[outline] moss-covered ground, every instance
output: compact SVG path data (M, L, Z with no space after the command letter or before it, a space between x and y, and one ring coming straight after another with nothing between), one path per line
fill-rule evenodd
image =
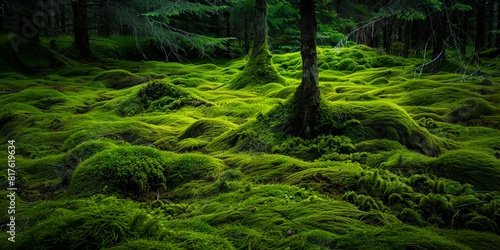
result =
M28 58L20 58L15 66L3 58L0 76L0 137L3 144L0 159L7 160L7 140L16 140L16 243L9 242L6 225L9 221L7 192L7 170L2 167L0 177L0 249L498 249L500 242L500 63L492 60L478 75L451 66L432 74L418 72L420 58L405 59L379 54L365 46L338 49L319 48L320 85L322 93L322 136L307 140L283 134L281 118L286 115L285 102L301 81L300 53L273 55L274 66L287 81L234 90L228 84L245 67L245 60L172 63L153 61L132 62L113 59L112 51L119 51L107 43L95 43L93 51L102 51L103 59L83 64L61 56L59 64L39 66ZM23 68L34 69L29 74Z

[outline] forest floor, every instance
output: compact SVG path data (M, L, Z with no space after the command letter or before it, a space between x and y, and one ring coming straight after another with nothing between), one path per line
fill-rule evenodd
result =
M431 74L421 72L422 58L407 59L379 53L364 45L348 48L320 48L318 53L320 71L319 78L323 103L331 116L325 118L331 130L317 138L306 140L285 135L277 129L282 105L293 93L302 78L300 53L278 54L273 57L274 65L286 80L286 84L273 83L236 90L228 88L228 83L245 67L246 59L175 63L152 61L131 62L107 58L85 64L53 55L36 60L19 57L23 64L35 68L57 59L62 65L38 70L31 74L21 73L4 57L0 74L0 137L4 148L15 145L15 154L0 150L0 160L15 156L15 211L15 243L9 242L9 182L8 169L2 168L0 179L0 195L1 249L348 249L496 249L500 244L500 63L493 59L484 59L480 69L470 64L466 70L451 58L442 70Z

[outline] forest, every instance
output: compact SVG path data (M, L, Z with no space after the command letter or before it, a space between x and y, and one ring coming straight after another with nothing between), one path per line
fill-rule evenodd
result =
M440 249L500 249L500 7L499 0L65 0L0 0L0 249L142 249Z

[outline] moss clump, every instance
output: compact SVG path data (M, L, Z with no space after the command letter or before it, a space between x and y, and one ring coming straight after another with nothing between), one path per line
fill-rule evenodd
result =
M354 60L350 58L345 58L347 59L343 59L337 64L336 68L339 70L346 70L351 71L358 65Z
M181 184L186 183L192 180L206 179L209 180L216 180L219 175L226 167L223 162L212 157L200 154L191 153L187 154L181 154L175 157L172 157L164 162L166 171L165 175L168 187L175 187Z
M451 122L458 123L468 124L482 122L480 121L473 121L487 115L493 114L497 109L489 103L483 99L479 98L469 98L462 101L455 107L453 109L449 114L449 118Z
M201 137L209 139L216 137L220 135L230 129L235 128L234 124L226 121L214 119L202 119L197 121L190 125L187 129L183 131L179 137L179 139L194 138Z
M272 148L272 152L276 154L280 154L287 155L299 158L305 160L314 160L320 157L325 154L338 153L347 154L355 151L355 148L351 141L348 137L339 136L323 135L324 136L319 136L313 139L306 140L298 137L290 137L286 139L283 143L276 145Z
M409 115L407 112L398 106L387 102L374 101L370 102L346 102L324 103L322 110L322 122L323 130L329 131L329 133L346 135L356 141L360 141L376 139L387 139L397 141L408 148L417 150L427 155L438 155L441 151L439 141L425 129L420 127Z
M468 183L474 185L475 188L479 190L496 191L500 191L500 182L498 181L500 178L500 161L493 156L487 153L471 150L462 149L448 152L431 162L431 171L437 175L442 177L459 181L463 183Z
M229 83L229 87L233 89L240 89L246 87L250 87L264 85L268 83L277 83L284 84L286 81L278 72L273 66L271 60L272 56L268 49L267 50L267 45L262 45L266 47L255 49L256 51L251 52L250 59L243 70Z
M376 153L382 151L402 150L406 148L398 142L393 140L385 139L379 139L377 140L370 140L361 142L355 145L356 150L359 152L365 152Z
M350 190L355 189L362 170L358 165L352 164L340 164L326 168L311 168L298 172L292 174L283 180L284 184L294 185L303 188L314 190L329 196L338 196Z
M91 80L94 81L99 81L103 82L105 86L110 88L121 89L125 88L130 87L144 83L150 80L149 78L145 77L140 77L125 70L111 70L100 73Z
M165 188L166 179L163 172L165 168L165 163L167 156L158 151L151 148L131 146L129 147L120 147L104 151L97 154L85 161L76 168L71 179L67 194L73 196L86 196L98 193L110 193L125 197L139 198L147 195L149 191L161 188Z

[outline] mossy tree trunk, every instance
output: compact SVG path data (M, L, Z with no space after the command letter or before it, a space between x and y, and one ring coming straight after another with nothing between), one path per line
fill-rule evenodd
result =
M79 50L81 56L86 57L91 57L91 53L90 49L88 29L88 24L86 0L78 0L72 2L73 13L74 15L73 21L74 35L75 35L74 40L74 45L77 50Z
M247 64L241 73L230 83L230 87L234 89L239 89L248 86L258 86L273 82L280 83L285 83L285 81L273 66L271 60L272 56L268 48L267 37L267 0L256 0L254 25L255 25L253 44L250 54L250 58Z
M316 136L318 132L320 124L320 93L318 75L318 69L316 45L317 22L315 8L316 4L316 0L300 0L300 10L301 20L300 24L301 34L302 77L302 81L288 104L293 112L285 123L285 129L288 133L306 138L310 138Z

